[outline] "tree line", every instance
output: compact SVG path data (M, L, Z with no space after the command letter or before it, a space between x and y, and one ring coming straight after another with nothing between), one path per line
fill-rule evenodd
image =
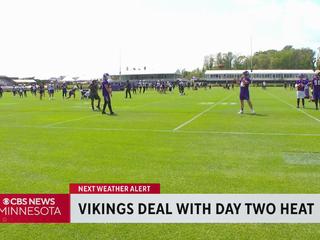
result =
M243 70L266 69L311 69L315 70L320 68L320 58L316 59L316 52L309 48L304 48L296 49L289 45L280 50L281 51L273 50L261 51L257 52L252 56L248 56L235 54L231 52L223 53L211 54L204 57L204 63L202 69L196 69L192 71L188 71L182 70L181 73L184 78L192 78L193 76L197 78L203 78L205 70Z

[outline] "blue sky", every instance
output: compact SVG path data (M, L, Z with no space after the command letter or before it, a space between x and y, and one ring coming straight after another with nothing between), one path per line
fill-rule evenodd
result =
M202 66L204 55L230 51L239 54L250 54L250 36L253 40L253 51L272 49L280 49L287 45L292 45L296 47L309 47L315 50L320 46L320 1L284 0L259 1L255 0L226 0L222 1L208 0L187 1L177 0L67 0L0 0L0 7L2 11L0 18L1 37L0 42L0 74L12 76L38 76L81 75L100 76L103 72L118 73L120 66L120 55L122 69L145 66L155 71L173 71L184 68L190 70Z

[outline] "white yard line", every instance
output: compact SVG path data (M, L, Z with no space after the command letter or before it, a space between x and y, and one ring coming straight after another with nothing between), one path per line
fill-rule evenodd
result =
M201 134L224 135L250 135L273 136L294 136L301 137L299 136L306 137L320 137L320 132L319 134L307 133L286 133L272 132L268 133L262 132L245 132L223 131L189 130L185 130L175 131L167 129L141 129L119 128L99 128L81 127L77 127L49 126L24 126L1 126L0 127L5 128L26 128L49 129L54 129L58 130L59 129L72 130L95 131L99 131L122 132L143 132L160 133L164 133L187 134Z
M194 130L180 130L179 133L184 133L189 134L187 133L200 134L207 134L226 135L254 135L273 136L311 136L320 137L320 134L304 133L276 133L272 132L268 133L260 132L237 132L229 131L231 132L213 131L204 131L198 130L200 131Z
M271 96L276 99L277 99L288 106L289 106L294 109L295 109L300 112L304 114L310 118L320 123L320 119L317 118L311 115L303 110L299 108L295 108L297 107L293 105L288 103L275 95L268 92L267 94Z
M193 117L187 121L185 122L173 129L174 132L177 131L183 127L187 125L204 114L208 112L213 108L219 104L220 103L226 100L232 96L232 94L230 94L230 95L222 99L216 103L206 109Z

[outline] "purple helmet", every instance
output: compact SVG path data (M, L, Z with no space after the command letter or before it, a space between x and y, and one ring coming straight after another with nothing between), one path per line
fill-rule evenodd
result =
M249 72L248 71L244 71L243 74L245 76L249 76Z
M103 80L107 80L109 76L108 72L107 74L106 72L103 76Z

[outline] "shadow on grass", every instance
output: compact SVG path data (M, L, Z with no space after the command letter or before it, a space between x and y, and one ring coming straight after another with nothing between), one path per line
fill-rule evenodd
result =
M303 110L304 109L317 111L320 111L318 110L314 107L307 107L303 108L297 108Z
M247 113L243 113L243 115L247 115L255 117L267 117L268 115L267 114L263 114L255 113L257 114Z

